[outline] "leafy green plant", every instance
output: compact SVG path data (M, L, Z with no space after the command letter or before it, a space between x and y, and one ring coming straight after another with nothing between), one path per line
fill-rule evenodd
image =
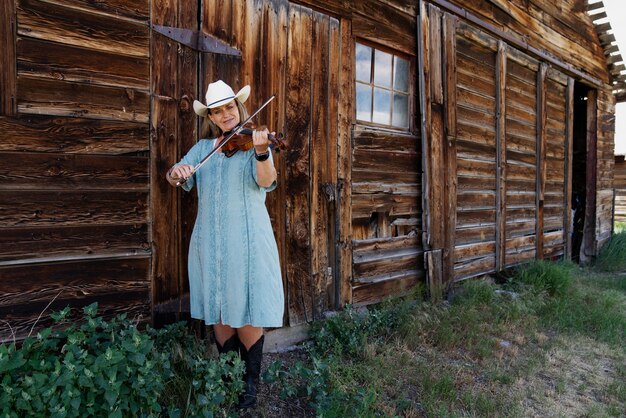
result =
M67 321L69 308L52 315L59 329L45 328L34 338L27 338L19 347L14 344L0 346L0 412L2 417L37 416L63 417L102 416L114 417L131 416L147 417L166 414L175 417L185 413L197 416L214 416L234 401L242 385L239 378L243 368L241 364L227 359L189 358L185 353L175 359L176 367L181 368L180 359L185 357L185 365L193 379L192 387L188 391L187 404L182 407L172 405L166 410L161 406L171 404L164 401L163 396L174 377L171 343L181 338L184 343L184 326L179 324L160 330L149 329L142 331L123 314L109 321L97 316L97 303L84 308L84 320L79 323Z

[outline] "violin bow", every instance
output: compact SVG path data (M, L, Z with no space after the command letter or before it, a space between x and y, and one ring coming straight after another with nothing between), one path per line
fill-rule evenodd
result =
M226 136L223 141L203 158L193 169L190 175L187 177L178 181L175 186L182 186L190 178L218 151L244 128L245 125L275 98L275 93L270 98L265 101L259 108L241 123Z

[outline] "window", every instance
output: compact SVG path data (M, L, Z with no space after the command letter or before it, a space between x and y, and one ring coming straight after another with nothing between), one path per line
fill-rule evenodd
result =
M360 121L401 128L408 129L409 125L409 61L402 57L356 42L356 118Z

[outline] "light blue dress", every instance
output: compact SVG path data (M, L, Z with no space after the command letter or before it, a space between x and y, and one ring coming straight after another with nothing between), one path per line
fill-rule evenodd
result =
M280 266L276 242L265 203L266 192L276 188L276 182L266 189L257 184L256 162L254 148L248 151L239 151L229 158L217 151L182 187L188 191L197 185L198 195L198 212L190 243L188 262L191 317L204 320L207 325L221 323L237 328L247 325L263 327L281 327L283 323L284 299ZM178 164L190 164L194 166L214 148L215 140L201 139Z

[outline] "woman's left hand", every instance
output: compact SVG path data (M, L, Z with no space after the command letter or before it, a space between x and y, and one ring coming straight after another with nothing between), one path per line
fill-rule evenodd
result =
M269 132L267 128L262 129L264 130L254 130L252 136L256 154L262 154L267 152L269 148L270 141L268 137ZM275 135L275 131L270 134Z

